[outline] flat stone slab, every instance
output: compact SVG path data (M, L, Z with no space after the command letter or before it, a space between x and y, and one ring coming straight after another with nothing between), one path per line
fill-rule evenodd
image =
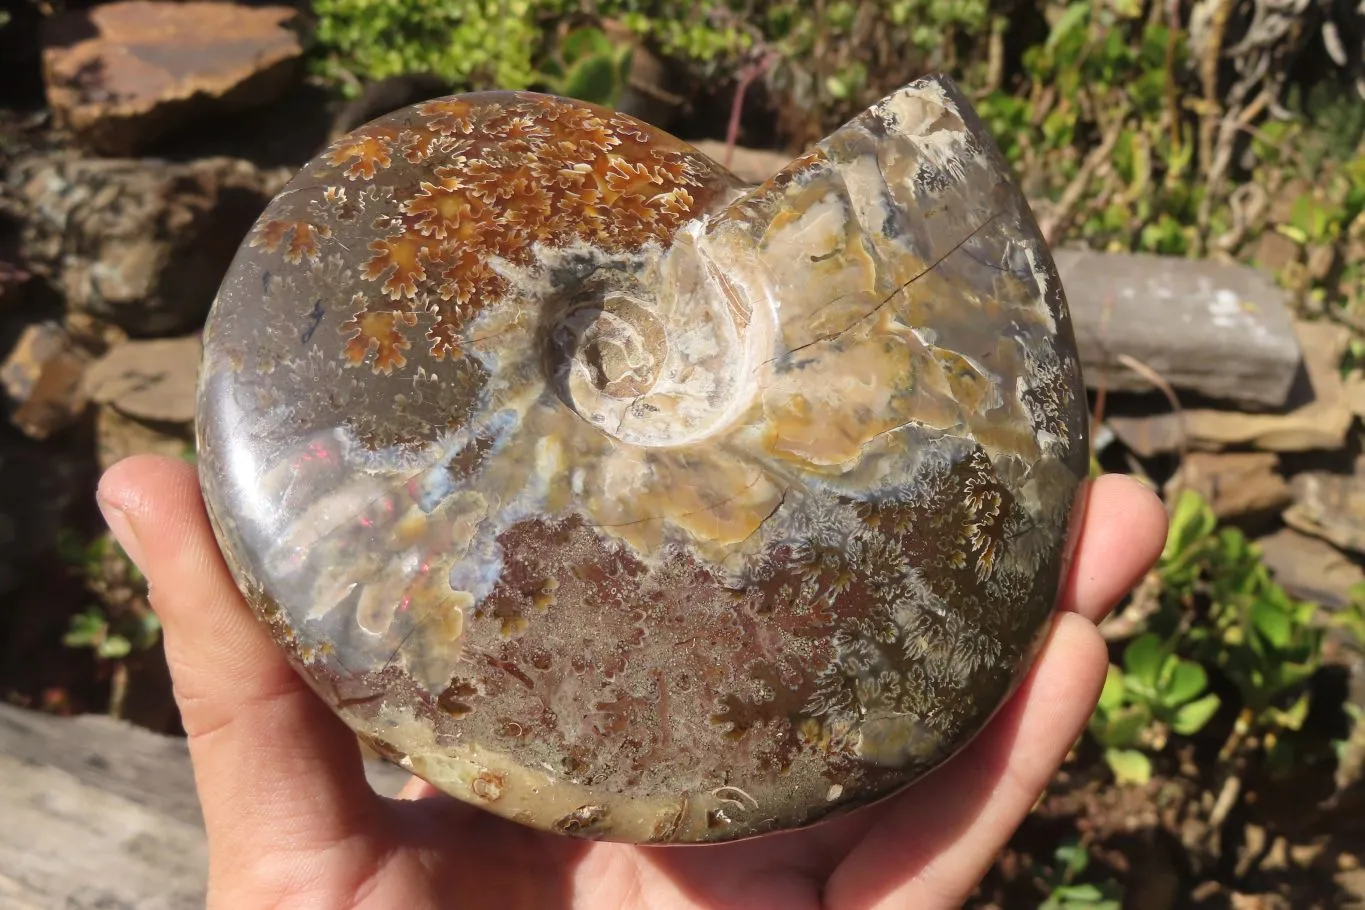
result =
M1166 486L1168 501L1173 500L1181 488L1193 490L1203 497L1220 520L1232 520L1272 514L1279 511L1291 502L1290 486L1279 472L1278 455L1270 452L1233 452L1227 453L1191 452L1183 460L1179 469Z
M1353 405L1365 391L1365 380L1357 375L1343 380L1338 369L1350 334L1346 328L1330 323L1295 323L1294 331L1304 352L1305 370L1291 392L1288 409L1281 413L1247 413L1243 411L1195 408L1149 416L1113 416L1106 422L1125 446L1143 458L1183 449L1216 450L1233 447L1253 447L1264 451L1291 452L1337 449L1344 445L1354 417Z
M1292 482L1294 502L1284 515L1285 522L1300 531L1326 540L1339 548L1365 555L1365 476L1358 474L1341 475L1322 472L1309 472L1295 477Z
M101 404L109 404L128 416L142 420L169 423L191 423L195 415L196 385L203 342L197 334L177 338L131 341L117 345L90 367L84 379L90 399Z
M1341 609L1350 604L1352 588L1365 581L1365 572L1344 554L1325 541L1290 528L1283 528L1270 535L1254 541L1261 550L1263 560L1277 582L1293 597L1313 601L1330 610Z
M1142 363L1180 391L1196 392L1211 399L1258 409L1277 409L1286 403L1302 360L1285 292L1264 272L1238 265L1141 254L1119 254L1061 249L1053 252L1071 310L1088 387L1123 392L1149 391L1156 388L1147 377L1124 362L1125 356Z
M303 47L292 27L297 12L286 6L264 7L215 2L163 2L130 0L54 16L44 35L43 65L48 97L57 121L98 153L113 155L133 155L162 139L212 117L243 110L276 99L296 77Z

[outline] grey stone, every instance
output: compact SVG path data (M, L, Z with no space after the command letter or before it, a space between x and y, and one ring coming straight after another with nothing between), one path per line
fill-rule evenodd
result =
M1365 581L1365 571L1334 547L1321 539L1304 534L1291 528L1286 528L1256 540L1264 562L1276 580L1293 597L1316 602L1329 609L1339 609L1350 603L1352 587Z
M1285 292L1265 273L1244 266L1141 254L1119 254L1063 249L1054 255L1069 300L1088 386L1113 391L1149 391L1155 387L1148 378L1122 361L1125 356L1142 363L1178 390L1190 390L1211 399L1259 409L1276 409L1285 405L1302 361Z

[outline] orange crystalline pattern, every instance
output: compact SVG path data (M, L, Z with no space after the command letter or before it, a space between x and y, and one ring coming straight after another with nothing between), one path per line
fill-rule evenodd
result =
M715 195L714 175L700 171L693 150L622 115L603 110L571 106L551 97L502 92L485 100L438 100L416 106L408 125L367 126L335 142L322 158L337 169L340 186L326 186L325 203L338 221L356 213L381 234L360 264L362 277L376 285L342 326L349 365L368 363L378 373L402 367L412 342L404 332L422 322L433 357L458 356L462 328L489 304L508 292L508 282L492 265L498 261L524 268L534 265L536 245L553 249L584 242L603 254L630 252L651 243L664 244ZM316 262L318 240L330 234L306 222L277 220L263 223L254 244L275 252L287 235L293 239L285 254L294 263L303 253ZM370 204L355 205L369 193Z
M251 247L264 248L270 252L278 252L280 246L287 238L289 242L284 255L287 262L297 265L306 257L310 262L316 262L319 252L319 240L329 239L332 231L326 225L319 226L303 221L269 220L261 223L251 241Z

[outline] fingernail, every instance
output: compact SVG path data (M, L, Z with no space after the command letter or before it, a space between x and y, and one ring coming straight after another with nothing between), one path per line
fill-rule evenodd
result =
M143 554L137 537L125 513L118 507L97 496L97 504L109 528L130 559L144 575Z

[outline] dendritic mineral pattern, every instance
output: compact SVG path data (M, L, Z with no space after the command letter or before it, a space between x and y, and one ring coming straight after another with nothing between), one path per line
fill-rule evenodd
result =
M928 77L884 99L759 187L746 186L688 145L626 116L567 99L509 91L442 98L395 112L336 141L298 174L259 219L224 281L206 329L200 400L200 470L207 504L227 560L253 608L318 692L368 743L441 790L529 826L579 837L650 843L717 842L803 826L887 796L945 761L979 731L1028 671L1055 605L1088 456L1083 387L1062 287L1031 213L978 119L952 82Z

